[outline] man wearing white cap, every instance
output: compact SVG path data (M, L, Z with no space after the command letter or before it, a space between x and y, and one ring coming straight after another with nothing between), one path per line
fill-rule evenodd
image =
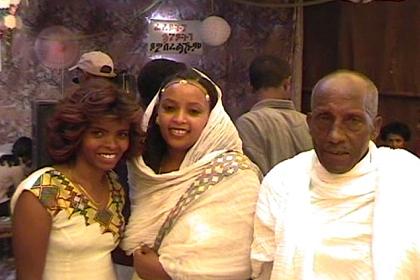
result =
M68 71L79 70L75 76L72 81L78 84L89 79L93 77L97 77L112 78L116 77L116 73L114 71L114 64L110 56L100 51L92 51L82 55L76 65L72 66Z

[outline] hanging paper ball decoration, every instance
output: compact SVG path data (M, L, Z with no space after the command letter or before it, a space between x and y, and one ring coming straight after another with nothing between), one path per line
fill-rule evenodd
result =
M10 0L0 0L0 9L8 9L10 5Z
M47 67L55 69L61 69L66 68L74 64L79 55L79 44L77 36L70 30L63 26L51 26L41 31L37 37L35 43L35 52L40 62Z
M11 14L4 16L3 21L4 26L10 29L12 29L16 28L17 22L16 17L13 15L9 15Z
M221 45L226 42L229 37L231 33L231 29L227 21L222 18L218 16L210 16L202 21L200 31L201 38L204 43L211 46L217 46Z

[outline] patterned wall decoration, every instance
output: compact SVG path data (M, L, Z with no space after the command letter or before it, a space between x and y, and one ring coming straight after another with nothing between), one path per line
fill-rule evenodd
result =
M94 50L103 50L113 57L117 69L126 71L134 77L145 62L151 59L147 54L147 26L149 20L159 14L165 14L180 20L202 20L211 15L222 16L231 26L231 35L227 42L220 46L204 46L203 55L176 55L169 57L197 67L208 73L223 89L225 107L233 119L250 108L254 102L248 82L247 69L253 57L261 53L272 53L292 61L294 36L295 32L294 9L269 8L250 6L226 0L203 1L191 0L144 1L132 0L30 0L20 7L19 14L23 23L23 29L15 30L10 38L11 50L3 60L0 75L0 144L12 142L18 137L24 135L31 136L32 122L31 104L36 100L59 99L69 90L74 89L68 67L76 62L81 53Z

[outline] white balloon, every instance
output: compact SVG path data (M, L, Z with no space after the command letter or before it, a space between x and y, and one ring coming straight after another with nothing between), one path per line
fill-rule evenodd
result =
M8 9L10 5L10 0L0 0L0 9Z
M229 24L222 18L218 16L210 16L202 21L200 31L202 41L206 44L212 46L217 46L221 45L226 42L229 37L231 33L231 29Z
M10 29L14 29L16 26L17 20L16 22L16 17L12 15L6 15L6 17L5 15L3 19L4 23L4 27L5 26Z

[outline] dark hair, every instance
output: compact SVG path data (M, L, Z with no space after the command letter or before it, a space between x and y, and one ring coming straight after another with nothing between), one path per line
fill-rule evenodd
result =
M140 97L140 99L144 107L147 107L161 86L162 82L169 77L183 70L187 69L187 67L184 63L178 62L172 60L161 58L163 59L155 59L150 61L143 66L138 75L137 80L137 87Z
M0 165L2 166L6 166L6 165L10 167L13 166L18 166L20 163L20 161L18 157L17 157L13 154L4 154L0 156Z
M47 127L48 146L47 147L52 160L56 163L62 163L74 161L81 144L84 133L93 121L99 120L107 116L129 121L130 125L129 133L130 137L130 145L124 156L129 158L140 155L143 141L144 133L141 131L140 126L142 115L142 108L136 102L134 97L123 92L110 82L103 80L99 80L95 79L82 84L80 88L70 94L59 102L52 117L49 121Z
M145 144L145 148L143 154L143 158L146 164L151 168L157 173L163 156L166 153L167 149L166 143L161 134L159 126L156 124L156 120L159 104L156 104L150 119L147 131ZM215 86L211 81L204 77L199 74L191 68L187 68L187 69L176 74L170 77L163 82L160 90L159 91L159 95L162 95L162 90L165 86L173 81L183 79L188 80L192 80L198 83L203 86L206 90L209 96L210 110L214 108L217 102L218 98L218 94L217 90Z
M32 158L32 139L28 137L22 136L17 139L14 143L12 147L12 153L15 157L20 158L25 162L30 161Z
M405 141L409 141L411 137L411 132L408 126L405 124L401 122L392 122L382 127L380 134L380 136L381 140L386 141L389 134L396 134L401 136Z
M254 90L258 90L262 88L277 87L281 85L284 80L291 76L290 68L288 62L278 57L271 55L262 55L255 58L252 62L249 68L249 75L250 83Z

